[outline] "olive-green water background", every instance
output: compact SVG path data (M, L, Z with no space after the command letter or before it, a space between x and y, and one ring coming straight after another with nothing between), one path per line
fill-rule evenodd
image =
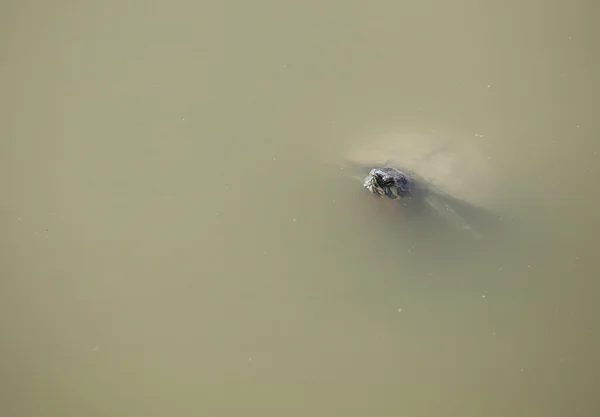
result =
M600 412L600 376L598 174L600 88L599 7L594 1L266 1L58 1L3 1L0 8L0 415L8 417L340 416L481 417L594 417ZM378 138L434 132L463 140L496 164L496 179L510 217L497 236L473 245L450 230L409 223L379 207L339 165L346 150Z

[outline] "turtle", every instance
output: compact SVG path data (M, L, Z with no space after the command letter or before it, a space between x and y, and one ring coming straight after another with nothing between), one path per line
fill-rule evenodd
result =
M466 141L455 141L435 135L403 135L376 141L371 141L354 148L344 156L345 165L350 166L358 173L352 177L360 180L364 188L375 196L394 202L399 210L423 216L427 219L434 219L460 230L475 239L481 239L484 235L484 229L494 224L503 217L500 207L502 183L484 152Z
M409 174L396 167L387 165L380 167L372 168L363 181L363 187L374 195L390 200L397 200L403 203L401 208L413 215L423 215L427 216L434 215L447 221L449 225L458 227L467 232L475 238L480 239L481 235L470 223L465 217L467 213L473 214L482 210L451 196L414 174Z

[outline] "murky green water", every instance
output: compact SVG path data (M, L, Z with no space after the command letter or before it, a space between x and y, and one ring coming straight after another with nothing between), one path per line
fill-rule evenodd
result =
M373 2L174 2L162 4L133 1L91 5L75 2L12 2L0 7L1 175L1 274L0 414L8 416L326 416L595 416L600 404L597 397L599 333L596 303L600 265L597 259L599 194L596 188L599 104L596 7L586 0L560 5L556 2ZM495 170L473 173L507 218L480 242L462 238L454 231L402 220L373 201L342 166L342 157L353 147L415 134L450 136L465 148L483 154Z

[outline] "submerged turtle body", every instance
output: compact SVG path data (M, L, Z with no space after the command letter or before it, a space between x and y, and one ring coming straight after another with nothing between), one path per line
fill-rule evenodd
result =
M373 194L386 199L404 201L403 210L410 210L412 214L429 214L434 213L438 218L446 220L451 225L469 232L473 237L480 238L480 233L476 231L465 217L467 213L473 214L482 210L444 194L421 180L415 180L412 176L397 168L389 167L372 168L363 183L364 188Z
M373 194L391 200L403 202L407 209L427 215L432 215L450 225L467 232L473 237L481 238L480 228L491 220L499 217L496 210L499 192L499 186L490 170L489 159L465 143L444 140L431 136L406 136L370 144L361 148L354 149L346 156L346 161L363 172L363 186Z

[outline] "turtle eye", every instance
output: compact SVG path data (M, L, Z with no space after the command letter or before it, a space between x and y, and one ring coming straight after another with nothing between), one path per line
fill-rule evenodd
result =
M384 177L383 177L379 174L374 174L373 176L375 184L379 187L385 187L386 183L384 182L386 181Z
M380 179L380 184L384 186L391 186L393 183L393 178L389 176L385 176Z

